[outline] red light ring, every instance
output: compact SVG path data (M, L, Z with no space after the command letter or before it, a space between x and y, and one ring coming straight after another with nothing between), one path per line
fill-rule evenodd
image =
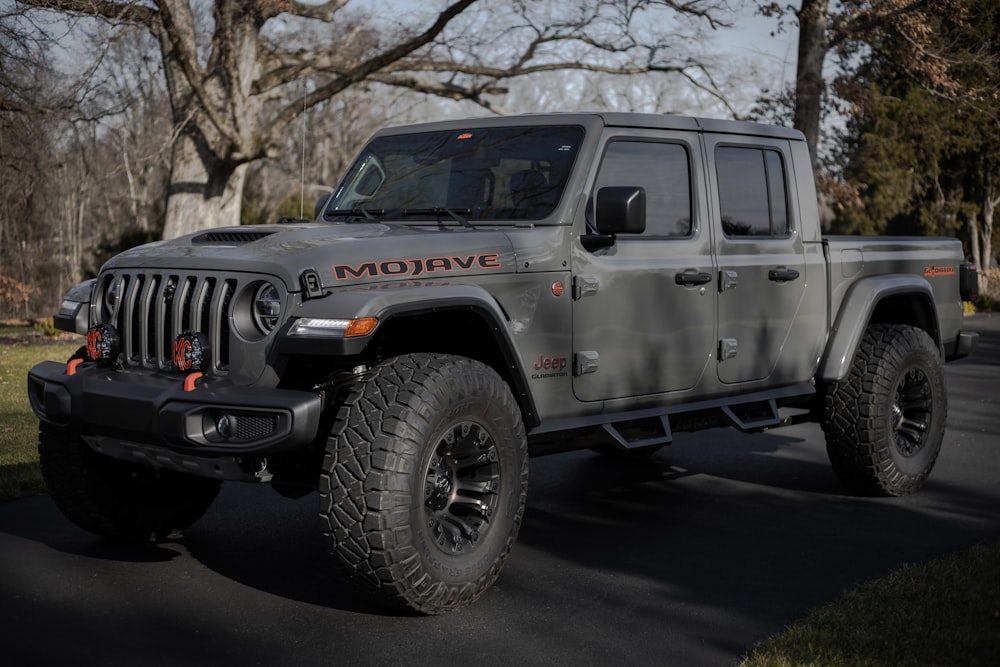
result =
M206 370L211 359L209 342L207 336L199 332L188 331L179 335L175 340L173 348L173 359L175 367L180 371L186 373Z

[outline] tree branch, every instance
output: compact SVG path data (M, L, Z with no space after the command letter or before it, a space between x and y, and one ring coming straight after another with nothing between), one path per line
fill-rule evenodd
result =
M139 5L136 0L130 0L126 2L115 2L108 0L17 0L19 3L41 9L69 12L104 19L114 24L121 23L135 23L151 27L157 20L158 12L150 7Z
M344 72L326 84L289 102L275 117L262 134L273 136L293 120L305 108L309 108L329 98L350 86L367 78L435 40L448 25L453 20L478 0L458 0L440 13L434 23L422 33L403 41Z
M283 12L292 15L304 18L313 19L325 22L333 22L335 15L351 0L329 0L329 1L318 5L306 4L296 1L288 3L282 2L275 2L276 5L280 5Z
M224 137L234 145L241 145L240 138L233 127L220 115L209 92L204 84L204 74L195 54L196 42L193 17L190 6L185 0L159 0L162 32L153 31L160 41L165 54L171 49L174 53L173 60L179 68L198 101L200 109ZM170 66L164 57L165 65Z

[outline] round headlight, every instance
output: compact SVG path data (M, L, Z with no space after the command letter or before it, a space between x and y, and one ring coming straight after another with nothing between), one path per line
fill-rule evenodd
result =
M277 289L271 283L264 283L256 291L253 302L253 315L256 326L262 333L266 334L272 331L279 321L281 312L281 300Z
M113 278L106 290L104 294L104 299L105 317L111 317L116 314L119 301L121 297L121 278Z

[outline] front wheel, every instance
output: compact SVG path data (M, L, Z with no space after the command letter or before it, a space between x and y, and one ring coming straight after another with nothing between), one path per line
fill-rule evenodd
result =
M528 471L526 437L519 409L507 384L491 368L470 359L446 355L414 354L392 358L373 369L367 379L354 387L339 408L327 444L321 480L321 515L331 551L346 577L393 607L431 615L472 603L495 581L516 539L525 504Z
M823 425L829 457L836 473L842 481L858 493L867 495L898 496L913 493L921 487L930 473L941 447L946 420L947 400L940 353L933 341L924 331L910 326L881 324L869 327L862 340L847 379L828 388L825 399Z
M51 496L63 514L81 528L100 536L127 541L145 541L165 538L173 531L187 528L203 515L219 492L220 481L129 463L95 453L74 433L42 422L39 431L39 459L44 480Z

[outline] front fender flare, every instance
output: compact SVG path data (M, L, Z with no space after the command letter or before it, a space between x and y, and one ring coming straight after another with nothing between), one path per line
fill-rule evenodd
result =
M446 311L463 310L471 311L487 324L504 361L506 374L510 378L514 394L522 408L527 428L538 424L537 411L521 364L516 344L510 335L507 316L500 305L490 293L477 285L441 283L382 283L376 285L336 291L322 298L305 301L295 311L283 330L284 335L278 341L277 350L280 354L357 355L362 355L386 323L398 317ZM322 337L302 337L287 335L295 319L304 317L342 319L347 320L364 317L377 317L380 325L370 335L354 338Z

